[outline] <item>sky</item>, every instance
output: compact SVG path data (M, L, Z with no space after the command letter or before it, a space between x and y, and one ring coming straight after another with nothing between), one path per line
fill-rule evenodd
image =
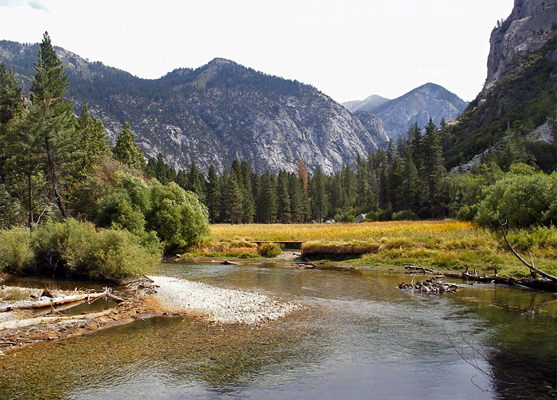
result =
M265 73L310 84L339 102L363 99L373 94L392 99L428 82L439 84L467 101L473 100L482 88L486 77L490 34L498 19L509 17L514 0L86 0L0 0L0 38L25 43L39 43L47 30L53 43L85 58L127 71L141 78L156 79L177 68L197 68L219 56Z

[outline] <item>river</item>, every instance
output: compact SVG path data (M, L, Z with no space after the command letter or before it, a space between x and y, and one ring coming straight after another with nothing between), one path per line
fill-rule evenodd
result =
M282 318L259 326L214 324L191 318L154 318L108 329L87 336L36 344L0 358L0 399L386 399L510 399L554 397L557 377L557 298L555 294L484 284L467 285L464 281L456 294L429 295L396 289L399 282L412 280L412 276L374 268L348 271L285 269L273 265L243 266L162 264L158 274L197 281L217 286L258 292L279 300L300 303L304 308Z

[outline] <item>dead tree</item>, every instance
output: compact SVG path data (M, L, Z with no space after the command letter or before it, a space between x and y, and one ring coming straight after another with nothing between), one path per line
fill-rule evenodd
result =
M499 220L501 226L504 239L507 245L511 251L518 259L520 261L531 270L534 275L538 274L554 282L557 282L557 278L542 271L535 267L533 258L531 264L524 260L513 248L507 239L506 234L505 226L508 222L503 223Z

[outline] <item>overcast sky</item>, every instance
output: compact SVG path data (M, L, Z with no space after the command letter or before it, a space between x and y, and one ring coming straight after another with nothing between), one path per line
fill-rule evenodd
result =
M44 31L48 31L53 43L92 61L99 61L143 78L158 78L176 68L196 68L217 57L222 57L266 73L311 84L338 102L363 99L372 94L395 98L427 82L438 83L468 101L472 100L482 88L486 76L490 34L498 19L509 17L514 0L207 0L0 0L0 38L25 43L41 42Z

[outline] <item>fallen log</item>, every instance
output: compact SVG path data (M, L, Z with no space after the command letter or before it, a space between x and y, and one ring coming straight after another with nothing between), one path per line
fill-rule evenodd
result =
M89 301L110 294L108 289L103 292L97 293L82 294L78 295L73 295L62 297L49 298L44 300L34 301L20 301L16 303L8 304L0 306L0 312L4 312L25 309L38 309L46 307L55 306L77 302L84 301Z
M453 293L457 291L458 287L457 285L441 281L437 281L435 278L431 278L424 281L417 282L416 284L411 283L406 285L403 281L397 288L402 289L416 291L424 293L433 293L438 294L449 293Z
M490 283L512 285L522 286L537 290L544 290L546 291L557 292L557 283L549 279L539 278L517 278L497 276L486 276L474 275L466 273L445 273L446 276L455 278L459 278L470 281L486 283Z

